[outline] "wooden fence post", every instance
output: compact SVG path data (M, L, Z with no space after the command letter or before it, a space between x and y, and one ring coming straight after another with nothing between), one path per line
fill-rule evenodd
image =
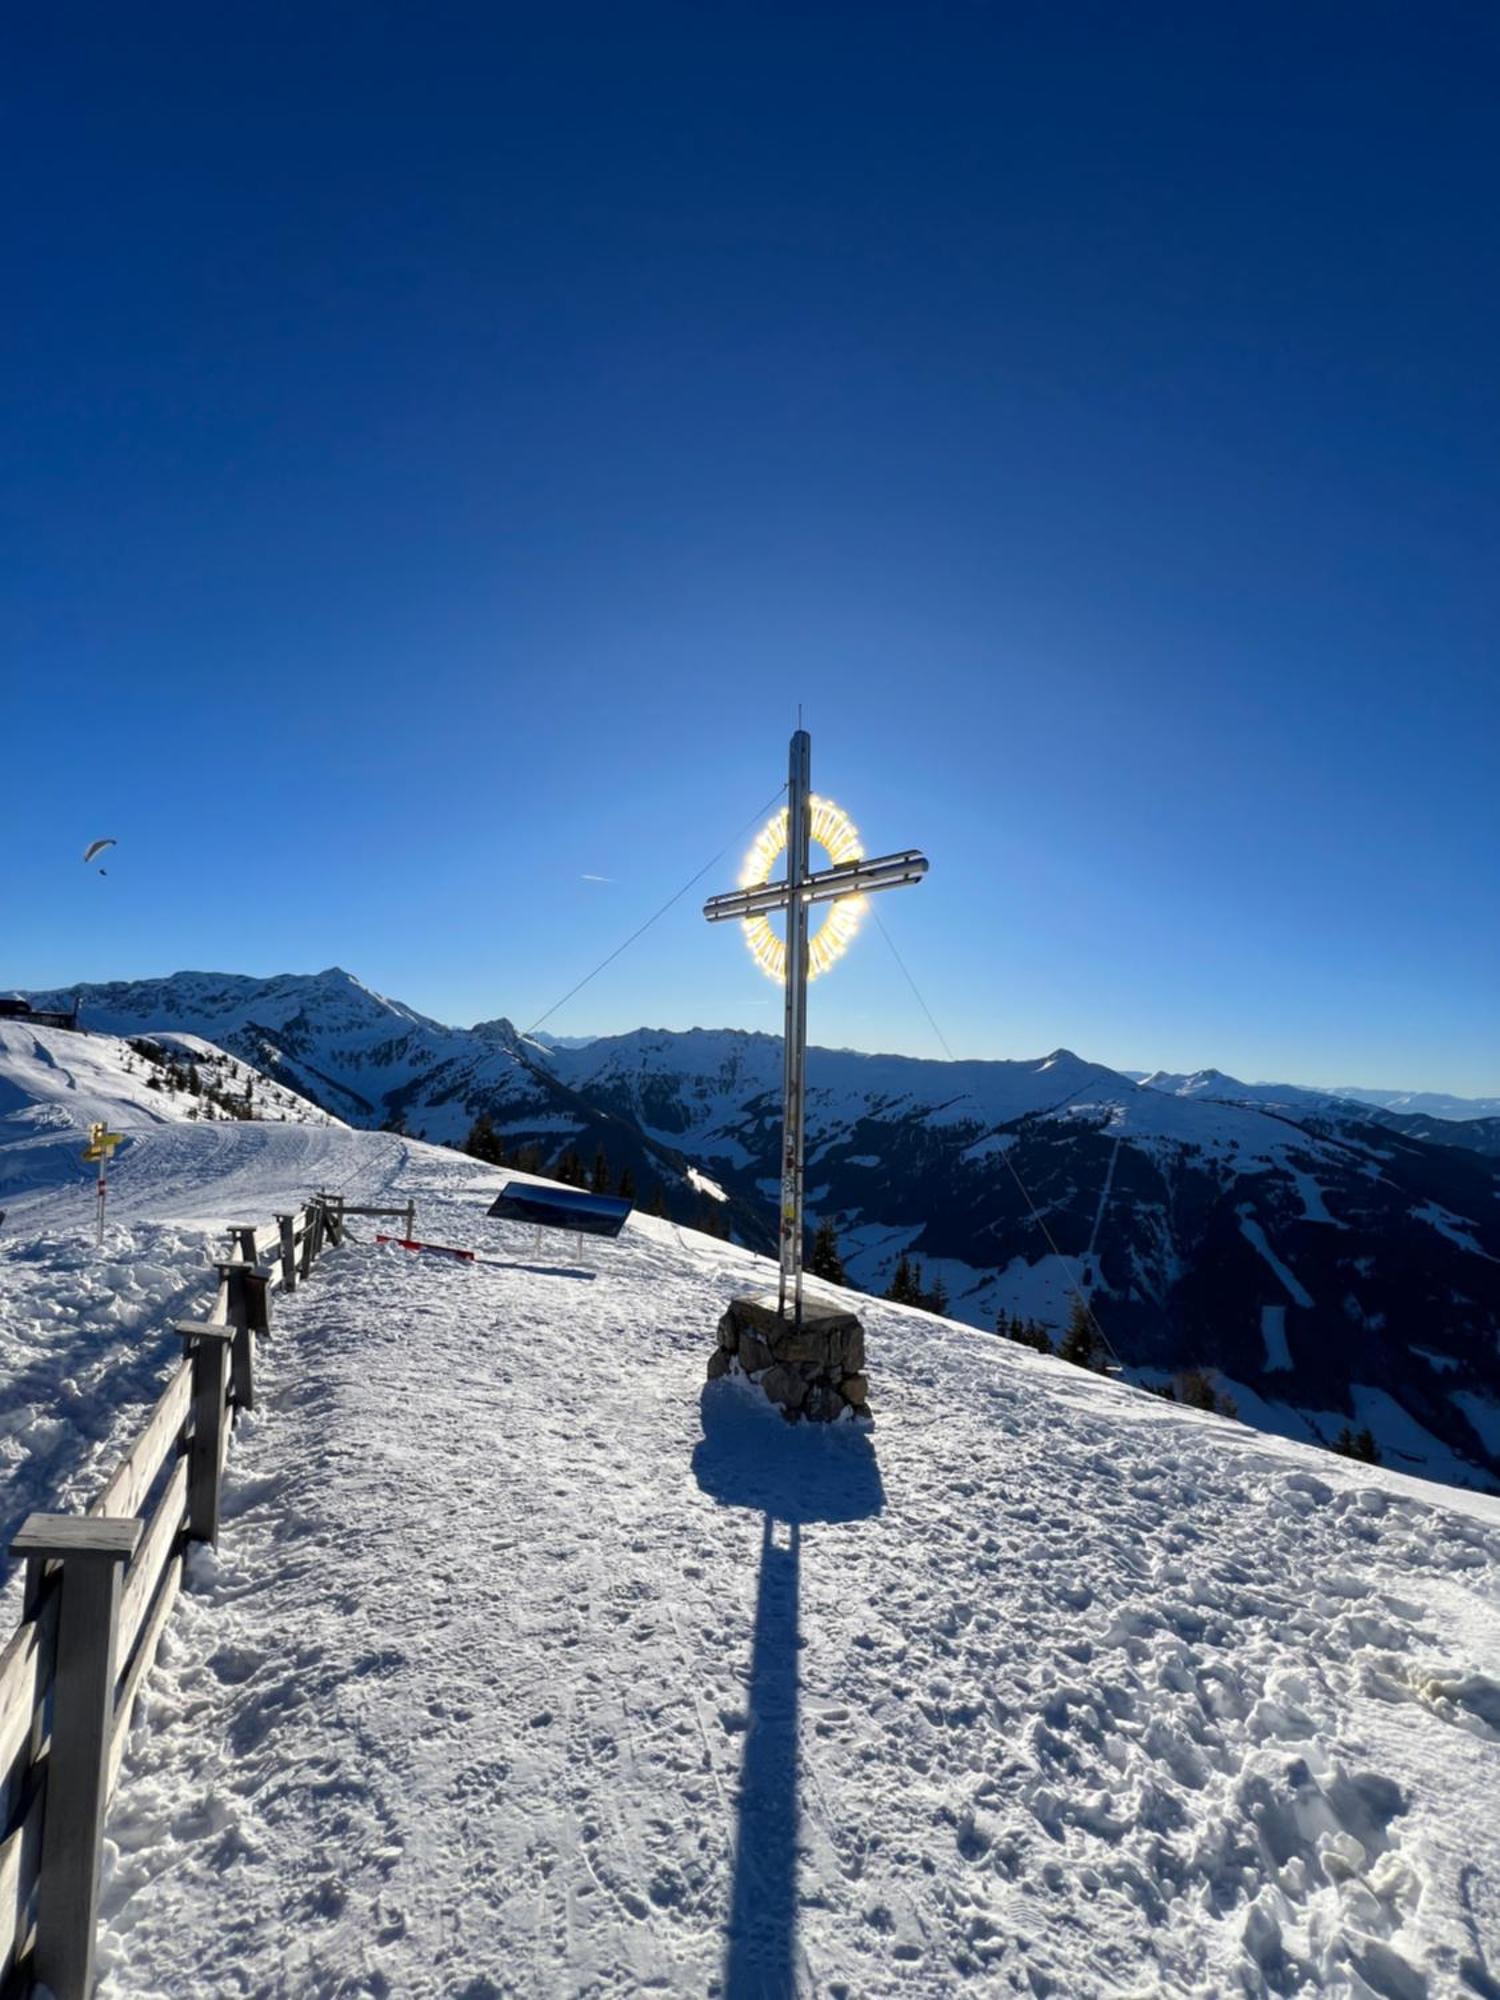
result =
M210 1323L178 1322L174 1330L182 1338L192 1365L192 1435L189 1450L187 1533L190 1539L215 1543L219 1524L228 1349L236 1334L233 1328Z
M256 1259L255 1237L256 1233L254 1225L237 1225L231 1227L230 1232L233 1259L237 1262L254 1263Z
M122 1566L131 1559L144 1530L143 1521L31 1514L10 1546L13 1555L24 1555L37 1570L49 1560L60 1563L60 1604L33 1976L60 2000L87 2000L93 1985L99 1879L113 1720Z
M246 1265L231 1264L219 1267L227 1288L227 1324L232 1335L231 1358L231 1385L235 1408L254 1410L254 1335L268 1333L268 1280L265 1274Z
M295 1235L295 1214L285 1214L277 1213L276 1219L280 1227L282 1272L284 1289L289 1293L295 1291L298 1280L296 1268Z
M408 1240L414 1239L415 1227L414 1218L415 1212L414 1199L409 1199L405 1211L406 1235Z
M263 1337L270 1337L270 1286L268 1273L259 1269L245 1272L243 1280L250 1330Z

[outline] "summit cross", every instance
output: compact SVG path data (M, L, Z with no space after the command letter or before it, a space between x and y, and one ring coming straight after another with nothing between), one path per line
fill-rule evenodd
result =
M790 1297L795 1325L802 1323L805 1086L809 968L809 909L816 903L830 903L858 911L858 899L875 892L916 884L928 872L928 859L915 849L867 859L859 853L857 837L837 809L812 798L810 768L810 734L800 729L791 737L785 825L786 876L778 882L760 881L708 900L702 910L710 923L739 919L751 927L776 911L787 912L784 965L785 1015L779 1247L779 1313L784 1319ZM809 868L814 817L825 811L838 817L853 855L819 872ZM761 837L762 854L775 842L780 814ZM775 960L757 948L760 963L770 971Z

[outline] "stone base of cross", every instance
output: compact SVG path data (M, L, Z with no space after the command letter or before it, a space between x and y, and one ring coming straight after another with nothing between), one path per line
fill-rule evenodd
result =
M711 922L742 921L761 965L785 982L784 1086L780 1184L779 1285L776 1299L735 1300L725 1316L709 1377L740 1371L759 1382L789 1417L831 1418L850 1411L867 1417L863 1331L853 1313L804 1301L804 1150L808 983L837 956L821 931L810 954L809 911L817 904L831 905L829 929L840 949L851 934L866 895L919 882L929 869L926 857L911 849L867 860L843 814L811 794L810 734L799 729L790 741L787 811L774 819L756 846L763 865L736 891L709 899L702 914ZM815 822L824 841L835 823L840 829L834 865L815 873L809 865ZM785 844L785 879L768 882L764 858ZM773 911L786 914L785 950L776 952L767 921Z
M717 1347L708 1364L709 1382L736 1373L756 1383L788 1420L834 1421L844 1417L870 1424L863 1324L855 1313L813 1300L805 1300L800 1326L784 1312L775 1293L733 1300L719 1322Z

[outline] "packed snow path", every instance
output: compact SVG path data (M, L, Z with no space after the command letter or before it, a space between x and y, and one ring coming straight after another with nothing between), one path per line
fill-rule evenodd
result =
M362 1244L335 1254L278 1314L259 1413L235 1437L220 1549L198 1552L141 1719L108 1830L103 1996L152 1995L871 1995L976 1990L1060 1995L1319 1991L1391 1999L1500 1991L1500 1576L1500 1507L1338 1461L1166 1405L920 1314L867 1302L877 1433L817 1434L700 1383L720 1302L766 1267L715 1241L639 1218L585 1278L530 1269L529 1243L483 1220L495 1174L415 1146L404 1160L424 1235L516 1257L514 1268L459 1267Z

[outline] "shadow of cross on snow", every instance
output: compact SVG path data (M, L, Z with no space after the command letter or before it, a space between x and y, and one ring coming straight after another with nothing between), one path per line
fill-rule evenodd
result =
M789 1426L773 1408L728 1379L705 1386L700 1400L704 1435L693 1454L693 1469L701 1489L722 1505L762 1512L761 1560L747 1690L746 1736L739 1792L722 2000L790 2000L795 1993L798 1840L799 1604L801 1538L804 1525L872 1518L884 1507L883 1487L870 1438L851 1427Z

